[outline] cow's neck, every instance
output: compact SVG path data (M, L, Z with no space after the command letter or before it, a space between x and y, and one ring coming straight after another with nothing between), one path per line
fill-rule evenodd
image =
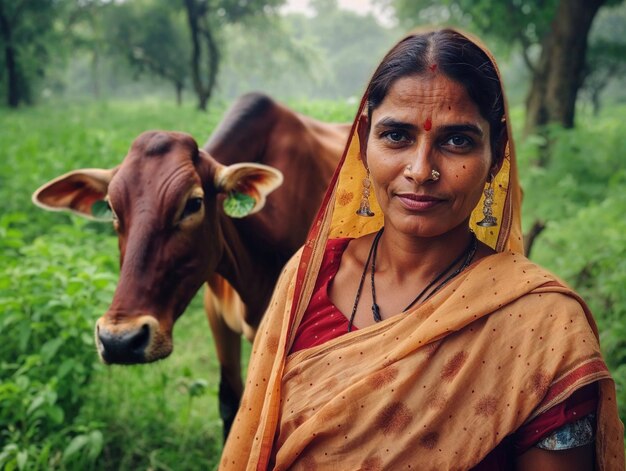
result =
M220 259L216 268L216 272L227 280L236 290L247 307L246 322L254 327L258 324L268 304L278 275L282 264L277 260L266 257L263 252L253 250L245 242L240 232L231 218L220 213L221 241L223 245Z

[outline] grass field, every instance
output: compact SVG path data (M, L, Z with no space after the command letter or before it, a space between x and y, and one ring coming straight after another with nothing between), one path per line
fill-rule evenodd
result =
M0 218L0 468L27 470L203 470L215 467L221 447L221 426L217 410L218 368L207 323L198 296L175 327L175 351L169 359L151 365L127 367L105 367L97 362L92 336L93 323L107 309L118 277L117 243L111 226L89 222L65 214L44 212L30 204L30 195L40 184L67 171L82 167L111 167L121 160L135 136L147 129L185 130L203 144L226 109L218 105L207 115L189 107L178 108L154 101L137 103L93 103L41 107L10 112L0 109L0 193L3 208ZM577 131L552 131L556 144L553 164L543 169L533 165L540 139L532 138L519 145L526 196L525 217L529 221L539 218L549 222L535 249L535 258L564 277L587 297L600 323L606 358L617 380L621 407L626 399L626 321L626 221L626 183L623 107L612 107L599 118L583 117ZM293 108L327 121L352 121L356 104L316 102L290 104Z

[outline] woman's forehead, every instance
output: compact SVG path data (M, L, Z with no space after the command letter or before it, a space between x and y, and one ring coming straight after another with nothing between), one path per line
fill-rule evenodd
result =
M471 98L463 85L439 73L428 74L424 75L414 75L400 78L393 83L381 104L372 112L372 119L374 123L390 113L409 117L415 115L430 114L458 116L462 115L466 121L484 121L477 105Z
M431 75L415 75L400 78L393 83L388 92L382 104L389 102L395 104L410 103L419 102L420 105L427 105L440 106L453 104L466 106L473 105L477 110L477 106L470 97L465 87L461 84L439 73Z

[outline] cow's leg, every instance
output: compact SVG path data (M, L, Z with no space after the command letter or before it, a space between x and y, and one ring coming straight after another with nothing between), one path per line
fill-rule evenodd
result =
M230 303L228 295L224 298L220 289L213 283L205 290L204 301L205 308L213 336L220 368L219 401L219 410L223 425L224 441L228 435L238 409L243 389L243 383L241 377L241 333L233 330L232 326L227 323L225 315L233 313L224 311L241 308L240 303Z

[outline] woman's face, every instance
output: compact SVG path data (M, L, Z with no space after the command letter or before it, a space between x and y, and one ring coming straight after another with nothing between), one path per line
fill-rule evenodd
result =
M438 73L405 77L395 82L382 102L372 113L365 155L377 199L385 215L385 223L404 233L424 237L439 236L467 223L470 215L480 198L490 171L492 159L489 124L482 116L462 85ZM439 179L435 181L432 176L433 168L439 172Z

